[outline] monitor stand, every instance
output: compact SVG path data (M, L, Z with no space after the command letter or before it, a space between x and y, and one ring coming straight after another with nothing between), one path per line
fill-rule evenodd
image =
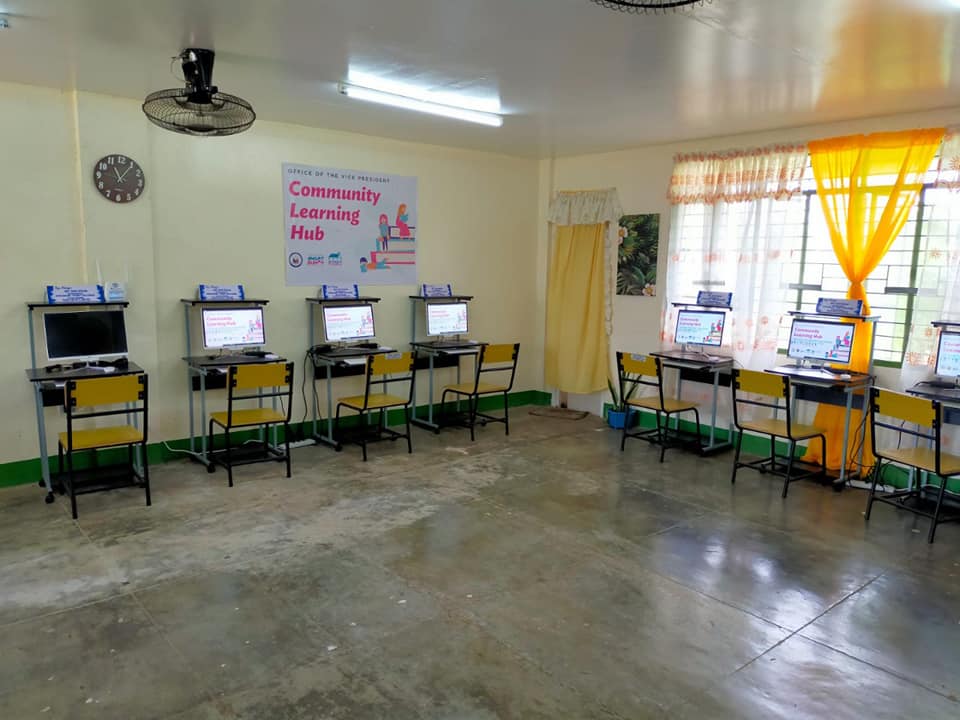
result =
M691 345L686 343L681 345L681 352L686 355L695 355L700 356L707 357L707 355L700 346Z

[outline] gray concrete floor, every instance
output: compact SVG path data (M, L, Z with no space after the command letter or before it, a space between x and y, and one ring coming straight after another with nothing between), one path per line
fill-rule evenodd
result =
M397 442L374 446L365 465L355 447L338 454L322 447L295 450L293 479L276 464L242 467L231 490L222 469L212 476L186 461L155 467L153 508L134 489L81 497L79 523L70 520L66 501L45 507L39 488L23 487L0 491L0 718L138 719L435 718L958 718L960 708L960 527L943 525L932 548L925 543L926 521L879 505L868 527L863 523L865 492L841 493L799 482L782 502L778 483L745 469L734 488L729 483L730 454L703 460L672 450L660 466L653 448L634 440L621 455L616 436L593 418L575 422L532 417L520 408L509 439L498 425L485 428L474 445L465 431L415 434L412 457Z

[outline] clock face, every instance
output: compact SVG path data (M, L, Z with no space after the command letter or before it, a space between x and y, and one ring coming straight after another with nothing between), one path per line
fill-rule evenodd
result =
M145 184L145 175L142 169L133 159L121 154L112 154L103 157L96 163L93 176L94 184L99 193L109 201L118 204L130 202L137 199L143 192Z

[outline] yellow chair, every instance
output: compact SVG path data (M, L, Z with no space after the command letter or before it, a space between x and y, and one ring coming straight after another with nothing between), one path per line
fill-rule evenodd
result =
M475 427L478 416L484 425L488 422L502 422L505 426L505 434L509 436L508 396L514 381L520 347L519 343L486 345L482 346L477 361L473 382L461 383L444 387L441 396L441 409L445 406L447 394L466 396L468 403L468 411L466 425L470 429L471 441L475 441ZM479 399L482 395L503 394L504 414L502 418L478 412ZM510 372L509 382L505 384L487 383L480 381L484 373L505 373Z
M701 434L698 404L665 396L663 385L663 365L658 357L624 353L619 351L616 353L620 393L626 413L620 447L622 452L625 448L625 442L628 437L643 439L660 446L660 462L664 461L666 448L685 445L678 430L671 435L672 431L669 427L671 416L689 412L694 414L696 426L696 436L698 444ZM633 433L629 432L629 410L633 408L655 412L656 425L654 429L643 430ZM627 397L643 386L656 388L656 395L644 397Z
M365 389L362 395L339 398L337 402L336 415L336 428L337 438L341 437L339 428L341 408L345 407L359 412L359 428L355 436L355 442L361 445L363 461L367 461L367 444L371 437L367 423L368 413L379 411L379 416L374 438L378 440L386 436L394 440L404 437L407 441L408 453L412 453L410 425L410 410L413 399L415 354L411 352L401 353L379 353L368 356L365 375ZM405 421L405 434L386 428L386 411L392 408L403 408ZM406 397L387 393L390 384L408 382L409 388ZM380 385L383 392L371 392L374 385Z
M144 487L147 507L151 505L148 461L146 448L147 436L148 381L145 373L67 380L65 388L67 431L59 434L58 453L59 469L70 495L72 518L78 519L76 495L99 490L103 487L77 489L74 467L74 455L79 451L91 451L95 467L97 450L127 446L128 452L128 463L131 478L138 481ZM128 424L77 430L73 424L79 419L126 415L130 419L142 414L142 427ZM134 446L141 447L142 471L138 473L134 459ZM64 475L64 457L66 457L66 472ZM95 409L109 406L113 409ZM122 404L123 408L115 407Z
M873 503L879 501L931 519L927 542L932 544L938 523L960 520L960 514L942 517L941 511L948 478L960 476L960 457L942 451L941 431L943 410L940 402L871 387L870 417L873 452L877 459L873 472L871 488L864 519L869 520ZM877 494L876 488L882 474L882 461L911 468L916 475L911 474L910 486L906 489ZM937 501L932 513L917 505L907 505L904 501L922 496L924 486L920 479L927 474L940 476L940 484L932 486L937 489ZM882 428L896 431L898 435L898 447L877 447L877 430ZM916 438L915 447L902 447L899 441L904 433Z
M225 467L228 473L228 486L233 487L232 466L272 461L286 462L286 477L291 477L291 465L289 441L290 435L289 425L292 401L294 365L291 361L270 363L254 363L230 366L228 373L228 406L226 411L211 413L208 432L209 462L208 471L213 472L216 464ZM231 445L230 432L234 429L260 427L266 433L268 427L282 425L284 433L284 452L280 451L270 444L265 433L262 453L234 457L238 448ZM214 425L222 427L224 431L224 448L218 452L214 451ZM262 401L267 398L278 398L281 404L281 411L271 407L262 407ZM236 403L256 400L259 407L247 408L235 408Z
M786 498L790 482L811 477L824 477L826 472L825 466L794 475L796 443L819 437L821 442L821 458L826 459L826 443L824 431L818 427L793 422L791 411L791 385L788 377L770 373L738 369L734 369L731 386L734 424L738 431L731 483L735 483L737 471L740 467L749 467L784 478L782 497ZM770 436L770 456L756 461L741 462L740 457L744 431ZM755 420L745 420L740 417L739 405L769 408L773 410L773 417ZM779 438L788 442L788 452L784 463L779 463L775 444ZM744 393L767 398L763 400L743 397ZM780 412L784 413L784 420L777 417Z

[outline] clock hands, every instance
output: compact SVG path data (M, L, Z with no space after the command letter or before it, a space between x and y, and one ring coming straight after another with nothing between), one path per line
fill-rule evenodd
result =
M118 182L122 182L122 178L119 173L119 170L115 167L113 168L117 177Z
M127 168L122 175L118 175L118 181L122 183L127 173L132 169L132 165Z

